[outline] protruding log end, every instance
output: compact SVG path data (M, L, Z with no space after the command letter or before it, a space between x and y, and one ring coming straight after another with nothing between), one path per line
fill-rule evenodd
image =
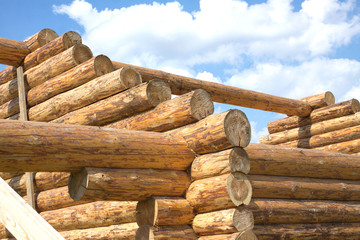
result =
M353 112L355 113L360 111L360 104L358 100L356 99L352 99L351 102L351 107Z
M258 239L252 230L249 230L239 233L235 239L236 240L258 240Z
M78 201L84 196L88 182L88 176L86 168L84 168L81 172L73 173L71 173L69 180L68 187L68 191L70 196L74 201Z
M82 43L82 39L80 35L76 32L73 31L69 31L62 35L62 39L64 44L65 49L67 49L75 45L76 44L80 44Z
M81 44L77 44L73 46L72 54L73 58L76 64L78 65L88 60L93 57L92 51L91 50L88 46Z
M97 76L101 76L103 75L111 72L114 71L114 68L111 61L107 56L103 55L99 55L95 57L94 62L94 69L96 73Z
M146 92L147 92L147 96L150 102L153 106L156 106L162 102L166 101L171 99L171 90L167 82L163 80L156 79L149 81Z
M53 30L48 28L44 28L46 29L43 29L39 32L30 37L25 40L24 41L28 47L31 52L32 52L48 43L58 37L58 34Z
M324 100L327 106L333 105L335 102L335 97L333 93L329 91L325 92L325 95Z
M143 201L139 201L136 208L136 219L137 223L139 226L146 225L151 225L151 226L155 225L157 216L156 217L157 209L157 204L155 198L150 198L148 199Z
M254 229L254 219L252 211L247 207L245 206L239 206L241 207L237 207L234 213L233 218L233 223L236 229L240 232L241 232Z
M234 146L245 147L250 143L251 137L251 127L249 122L244 112L234 109L229 111L225 118L224 125L225 133L227 138L233 147Z
M139 72L135 69L131 67L127 66L120 69L119 68L120 74L120 78L127 89L134 87L142 83L142 78Z
M190 101L191 111L192 116L197 120L199 120L203 119L212 114L213 114L214 110L214 106L213 102L209 93L202 89L199 89L195 90L192 96Z
M233 203L237 206L239 206L243 204L247 205L250 203L252 195L252 189L250 181L247 178L244 174L237 172L230 174L228 178L227 179L227 187L229 196Z
M144 225L139 227L136 233L135 239L138 240L152 240L154 239L154 235L153 231L152 226L146 225Z
M230 171L233 172L241 172L245 174L248 174L250 170L250 164L249 157L245 150L244 149L239 147L236 147L232 149L230 153L229 158Z

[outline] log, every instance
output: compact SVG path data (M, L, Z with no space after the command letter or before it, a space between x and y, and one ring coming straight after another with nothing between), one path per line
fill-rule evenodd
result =
M37 33L29 37L25 40L24 41L28 49L32 52L50 42L58 37L58 34L53 30L48 28L44 28L46 29L43 29Z
M350 181L330 179L301 178L297 177L285 177L261 175L248 175L253 191L252 197L257 198L270 198L293 199L306 199L329 200L354 201L360 201L360 181Z
M190 240L196 240L198 239L196 234L193 229L189 226L188 225L178 226L163 226L155 227L147 225L142 225L137 230L135 239L138 240L181 240L185 239Z
M17 74L17 68L12 66L8 66L0 71L0 84L3 84L12 80L16 78Z
M252 195L252 189L251 185L249 181L244 174L238 172L234 172L236 173L227 174L215 177L208 178L194 181L190 186L186 194L186 198L189 202L196 212L201 213L230 208L242 205L242 204L249 205Z
M25 71L37 65L71 47L75 45L75 44L82 43L82 41L81 37L78 33L71 31L69 31L58 37L46 44L27 55L24 60L23 66Z
M30 51L25 43L21 41L18 41L4 38L0 38L0 64L3 64L17 67L21 65L24 59L30 52Z
M335 202L337 201L311 200L293 200L271 199L253 199L249 206L254 216L255 225L260 224L275 224L282 223L286 224L305 223L322 223L347 222L351 223L360 222L360 215L359 217L360 206L359 202L341 201Z
M77 124L98 126L105 125L110 123L136 114L147 110L154 107L160 103L171 98L171 92L167 83L161 80L154 80L148 83L141 84L135 87L85 107L69 113L59 118L52 121L52 122L56 123Z
M197 239L199 240L220 240L218 239L225 240L257 240L257 238L255 234L254 234L252 230L247 230L243 232L242 232L227 234L214 235L206 236L202 236ZM257 227L255 226L254 226L255 228Z
M250 163L249 158L246 152L243 148L238 147L234 147L220 152L202 155L196 157L191 166L191 176L193 180L197 180L221 175L230 173L231 172L241 172L245 174L248 174L250 170Z
M203 89L209 93L213 101L233 105L258 109L261 110L269 111L299 116L306 116L310 114L312 109L311 109L310 105L303 101L290 99L257 92L212 82L204 81L168 73L161 71L130 65L137 69L142 76L145 82L154 78L162 79L168 81L173 94L180 95L198 89ZM112 61L116 69L124 66L128 66L128 64L121 63Z
M308 148L315 148L332 144L354 140L360 138L360 125L356 125L358 126L349 127L326 133L318 135L313 136L308 138L301 139L279 144L281 145L289 147Z
M120 201L98 201L100 202L95 202L78 205L51 211L42 212L40 215L52 226L58 231L64 231L76 229L82 229L115 225L123 223L131 223L136 221L136 206L137 202Z
M70 196L76 201L83 200L90 200L94 201L103 200L128 201L139 201L144 200L152 196L182 196L185 192L190 184L190 179L184 171L165 170L145 169L121 169L99 168L85 168L80 172L71 174L68 187Z
M9 120L0 120L0 142L1 146L0 157L0 170L10 172L40 172L44 171L53 172L74 172L81 171L84 166L97 167L120 168L150 168L165 169L184 170L190 165L194 158L192 151L187 147L186 143L182 138L162 133L93 127L89 126L57 124L37 122L28 122Z
M329 106L317 109L311 112L311 114L307 117L301 117L293 116L273 121L268 123L268 130L270 134L283 131L308 125L323 121L353 114L360 111L360 105L359 101L355 99L350 99L352 100L342 102Z
M321 224L287 224L265 225L255 225L253 231L257 236L259 240L289 239L296 240L317 240L321 239L332 240L359 240L360 224L358 223L323 223Z
M360 113L357 113L350 115L332 119L304 126L275 133L260 137L259 142L265 144L269 144L274 145L287 142L294 140L306 138L313 136L346 128L355 126L360 124Z
M254 219L251 210L244 206L240 206L240 207L211 212L199 214L195 216L192 226L195 232L200 235L211 235L233 233L238 232L242 232L247 230L251 230L254 226Z
M175 225L184 225L191 224L194 217L194 211L187 200L183 198L179 198L159 197L152 197L146 200L138 202L136 209L136 221L139 226L146 225L154 226Z
M16 177L23 174L24 173L14 173L4 172L0 172L0 177L4 180L10 179L11 178Z
M138 130L162 132L193 123L206 117L212 114L214 110L214 106L209 94L206 91L199 89L175 98L174 99L163 102L158 105L153 109L143 113L127 118L121 120L111 124L108 127L125 129Z
M322 93L307 97L300 99L300 100L305 102L309 104L312 108L312 109L316 109L332 105L335 103L335 97L332 92L327 91L327 92Z
M35 107L30 108L28 113L30 121L50 121L60 117L70 112L91 104L110 96L140 84L142 80L140 75L136 70L129 67L127 67L112 72L96 78L78 87L55 96L46 101L34 106Z
M290 148L281 146L260 144L251 144L245 149L249 156L251 164L250 174L284 176L305 177L320 178L339 179L356 180L360 180L360 158L356 156L352 156L348 154L336 153L311 149L304 149Z
M360 139L357 139L353 140L339 143L331 144L329 145L316 148L315 149L324 151L337 152L347 154L351 154L360 152Z
M245 147L249 144L251 137L251 131L250 124L245 114L241 110L233 109L222 113L211 115L204 119L196 123L179 128L168 132L174 135L179 135L183 137L193 151L198 154L217 152L230 148L239 146L240 147Z

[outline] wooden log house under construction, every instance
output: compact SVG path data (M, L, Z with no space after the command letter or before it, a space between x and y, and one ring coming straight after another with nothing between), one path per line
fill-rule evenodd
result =
M199 80L113 61L104 55L94 56L89 48L82 44L81 36L73 31L60 36L51 29L44 29L24 41L18 41L0 38L0 63L10 65L0 72L0 239L162 239L197 239L201 240L222 239L252 240L285 239L360 239L360 114L360 103L355 99L337 103L330 92L295 100ZM214 114L214 102L287 114L286 118L268 123L269 135L261 137L259 144L250 144L251 134L250 124L245 114L237 109Z

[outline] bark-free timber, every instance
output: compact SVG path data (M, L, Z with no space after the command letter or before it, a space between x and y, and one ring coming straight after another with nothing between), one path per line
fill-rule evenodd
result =
M3 180L7 180L11 178L16 177L23 174L24 173L14 173L4 172L0 172L0 176Z
M312 108L312 109L316 109L332 105L335 103L335 97L332 92L327 91L327 92L322 93L307 97L301 99L299 100L304 101L309 104Z
M351 154L360 152L360 139L354 139L356 140L347 141L339 143L331 144L329 145L316 148L314 149L320 150L333 152L337 152L347 154ZM359 157L358 159L360 159Z
M304 126L275 133L260 137L259 142L265 144L270 144L274 145L287 142L294 140L306 138L313 136L346 128L355 126L360 124L360 112L353 114L324 121Z
M18 41L4 38L0 38L0 64L10 65L16 67L20 66L25 57L30 53L30 51L25 43L21 41Z
M154 226L173 225L185 225L190 224L194 217L194 212L188 201L183 198L172 197L174 198L166 197L152 197L146 200L138 202L136 209L136 221L139 226L146 225Z
M208 178L194 181L190 186L186 194L186 198L189 202L196 212L200 213L207 212L239 206L243 204L249 204L251 199L252 193L252 189L251 185L249 181L244 174L238 172L234 172L236 173L227 174L215 177Z
M168 73L162 71L144 68L143 67L133 66L139 71L142 76L144 81L147 81L153 78L162 79L168 81L173 94L181 95L196 89L203 89L209 93L213 101L227 104L253 108L262 110L282 113L290 115L303 116L309 115L312 109L311 109L310 105L303 101L290 99L257 92L211 82L204 81ZM113 63L116 68L120 68L129 64L114 62Z
M310 177L317 178L345 179L352 180L360 180L360 158L357 156L352 156L349 154L336 153L311 149L304 149L290 148L281 146L260 144L250 144L245 150L249 156L251 164L250 174L285 176Z
M359 202L342 201L335 202L337 201L309 200L293 200L271 199L252 199L249 207L253 212L255 224L269 224L286 223L290 224L295 223L322 223L345 222L360 222L360 215L359 217L360 206Z
M206 91L199 89L161 103L151 110L119 121L108 125L108 127L137 130L154 131L158 132L165 131L190 124L202 119L212 114L214 110L214 106L209 94Z
M48 43L58 37L58 34L53 30L48 28L44 28L46 29L43 29L37 33L29 37L25 40L24 41L29 50L32 52Z
M250 230L254 227L254 220L253 215L250 209L241 205L240 207L211 212L199 214L195 216L192 226L195 232L200 235L211 235L231 233L240 232Z
M281 119L268 123L268 130L270 134L287 130L304 126L331 119L348 115L353 114L360 111L360 104L358 100L354 99L342 102L329 106L317 109L316 109L307 117L301 117L293 116Z
M202 155L196 157L192 164L191 169L191 176L193 180L195 180L217 176L225 174L232 172L241 172L245 174L248 174L250 170L250 163L249 158L246 152L242 148L238 147L234 147L220 152Z
M202 236L197 239L199 240L238 240L257 240L257 238L255 234L254 234L252 230L247 230L245 231L236 233L228 234L213 235L207 236ZM254 227L256 227L255 225Z
M192 228L191 227L187 225L179 226L160 226L154 227L147 225L142 225L144 226L140 226L136 233L136 235L135 239L138 240L181 240L185 239L190 240L196 240L198 239L196 234Z
M0 160L0 170L10 172L24 172L28 171L33 172L43 171L58 172L72 172L81 171L83 166L98 167L121 168L150 168L184 170L190 165L194 158L194 155L182 138L164 133L149 132L95 127L90 126L58 124L37 122L28 122L9 120L0 120L0 141L1 145Z
M28 113L30 121L50 121L60 117L70 112L96 102L107 97L133 87L141 83L141 76L134 68L126 67L96 78L78 87L55 96L46 101L34 106L35 107L30 108Z
M12 80L16 78L17 74L16 67L10 66L8 66L0 71L0 84L3 84Z
M69 113L59 118L52 121L52 122L56 123L77 124L98 126L105 125L110 123L136 114L145 111L154 107L160 103L171 98L171 92L167 82L160 80L154 80L150 82L142 84L110 97L97 102L85 107Z
M245 114L239 110L233 109L222 113L211 115L204 119L196 123L189 125L170 131L171 134L183 136L191 149L198 154L202 154L221 151L235 146L245 147L249 144L251 137L251 133L250 124Z
M185 192L190 184L190 179L184 171L165 170L145 169L121 169L99 168L84 168L80 173L72 173L70 178L68 187L70 196L76 201L81 200L105 200L128 201L139 201L144 200L152 196L182 196Z

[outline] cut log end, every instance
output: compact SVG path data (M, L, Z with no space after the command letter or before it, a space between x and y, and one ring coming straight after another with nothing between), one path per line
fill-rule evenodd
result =
M91 52L90 48L85 45L81 44L77 44L73 47L72 54L73 58L75 62L77 65L82 63L93 57L92 50Z
M335 98L334 94L329 91L327 91L326 93L325 91L325 96L324 100L327 105L328 106L333 105L335 102Z
M192 116L197 120L200 120L214 113L214 105L211 99L211 96L205 90L201 89L197 89L192 96L190 101L191 111Z
M120 78L125 86L127 88L131 88L140 84L141 82L142 84L142 78L139 72L135 69L131 67L127 66L120 69Z
M236 146L245 147L250 143L251 137L251 129L250 124L246 116L243 112L239 110L234 109L229 111L225 118L224 125L225 133L227 138L232 145L232 146Z
M155 80L150 81L147 87L146 93L147 91L147 96L150 102L153 106L156 106L162 102L166 101L171 99L171 90L167 82L162 80L157 79L153 79Z
M139 227L136 233L135 239L138 240L152 240L154 239L154 235L152 227L148 225L144 225Z
M70 32L67 32L62 36L65 49L67 49L75 45L76 44L82 43L82 39L80 35L76 32L72 31L68 31Z
M150 198L148 199L143 201L139 201L136 208L136 219L137 223L139 226L146 225L150 225L152 226L156 224L155 220L156 222L157 217L156 215L158 211L157 210L157 204L155 199L154 198Z
M79 201L84 195L88 184L88 175L86 169L84 168L81 172L75 173L71 173L69 180L68 189L69 194L71 198L75 201Z
M239 206L235 211L233 217L233 222L234 226L237 230L241 232L251 230L254 228L254 219L252 211L248 208L243 206Z
M244 174L237 172L230 174L227 180L227 187L230 199L231 199L233 203L237 206L239 206L243 204L247 205L250 203L252 195L252 189L250 181L247 178Z
M114 71L114 68L111 61L107 56L103 55L99 55L95 57L94 62L94 69L96 73L97 76L101 76L103 75L111 72Z
M39 43L40 47L43 46L53 40L58 37L58 34L53 30L48 28L44 28L46 29L42 29L38 34L38 36L37 40Z
M245 231L241 233L239 233L235 239L236 240L258 240L258 239L252 230L248 230L246 231Z
M351 105L351 107L354 113L355 113L360 111L360 104L358 100L356 99L352 99L351 102L352 100Z
M250 164L249 157L245 150L244 149L239 147L236 147L231 150L229 158L230 171L233 172L241 172L245 174L248 174L250 170Z

